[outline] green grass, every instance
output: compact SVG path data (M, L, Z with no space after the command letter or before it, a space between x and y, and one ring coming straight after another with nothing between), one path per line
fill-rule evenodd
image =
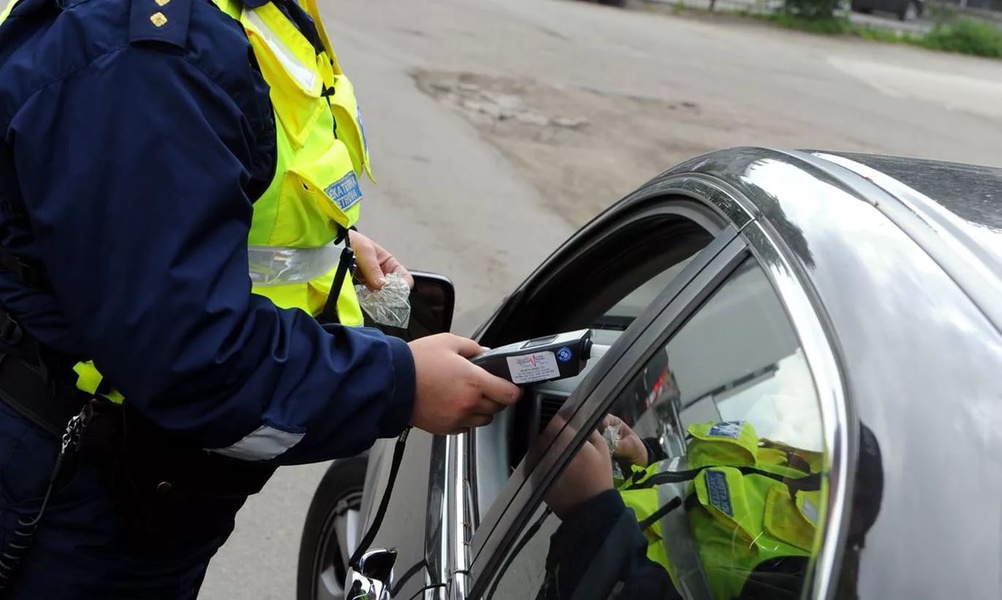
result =
M929 49L992 58L1002 58L1002 29L988 22L969 18L955 18L939 24L931 31L925 34L900 33L880 28L857 25L850 22L848 18L838 16L822 19L810 19L782 13L770 15L743 13L747 16L764 20L779 26L822 35L849 35L872 41L888 43L905 43Z
M920 46L936 50L993 58L1002 58L1002 30L990 23L974 19L960 18L940 26L923 36L916 38L913 42Z
M824 14L826 0L787 0L795 3L792 9L800 13L780 12L769 14L746 9L732 10L718 9L717 14L723 13L767 22L777 26L820 35L850 36L881 43L902 43L933 50L993 58L1002 58L1002 23L996 25L991 22L967 17L960 17L956 9L934 5L930 6L928 16L937 24L926 34L894 31L888 29L852 23L847 16L837 15L819 18L812 15ZM672 4L673 12L684 12L684 0Z
M863 39L879 42L890 43L907 43L912 42L914 35L907 33L901 33L881 28L862 26L853 26L851 33Z
M810 19L782 13L771 15L763 15L764 19L779 26L824 35L833 35L850 33L853 27L847 18L839 17L833 17L829 19Z

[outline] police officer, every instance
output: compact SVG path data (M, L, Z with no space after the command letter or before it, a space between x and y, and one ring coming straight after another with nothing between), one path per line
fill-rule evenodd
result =
M261 489L277 466L316 462L359 453L379 438L396 436L410 424L439 435L489 423L495 413L518 398L518 388L471 365L465 358L482 350L471 340L445 334L407 343L363 327L353 279L378 290L392 272L413 281L394 256L355 229L363 202L359 179L370 172L367 140L351 83L342 70L312 0L12 0L0 18L0 439L0 597L37 600L194 599L210 559L231 533L235 514L249 495Z

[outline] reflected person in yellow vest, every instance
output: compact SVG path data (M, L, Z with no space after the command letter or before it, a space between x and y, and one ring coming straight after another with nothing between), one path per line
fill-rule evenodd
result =
M265 485L277 467L357 455L380 438L395 437L411 425L442 435L485 424L520 396L519 388L470 364L480 345L446 333L407 343L364 325L355 282L376 290L395 277L414 284L406 269L382 246L359 232L364 197L361 179L372 174L369 143L357 97L327 33L315 0L8 0L0 16L0 541L0 596L6 600L188 600L197 596L210 559L228 538L242 503ZM253 597L253 590L234 589L233 597Z
M744 600L800 597L809 577L810 559L817 554L821 498L820 455L759 438L747 423L717 422L689 426L688 468L678 469L679 461L668 457L655 438L640 439L619 417L608 415L579 451L545 496L549 508L562 522L552 537L546 564L546 579L538 596L539 600L628 598L691 599L739 598ZM855 598L855 563L864 545L865 535L878 516L883 486L882 458L873 432L861 424L860 449L843 566L837 574L838 598ZM612 454L625 467L626 477L614 478L609 443L601 433L615 426L621 435Z
M818 520L822 506L822 456L770 440L759 439L751 422L710 422L688 426L685 465L667 456L655 439L640 440L625 423L610 415L604 424L619 427L623 437L616 450L631 463L629 472L616 484L626 506L633 511L648 542L648 557L667 569L677 587L714 600L741 598L799 598L816 538Z

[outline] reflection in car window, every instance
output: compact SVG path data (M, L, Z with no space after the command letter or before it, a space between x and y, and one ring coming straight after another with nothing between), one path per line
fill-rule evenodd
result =
M730 598L792 598L800 596L813 550L818 547L820 515L824 508L821 486L824 467L820 409L809 369L781 304L761 268L749 258L637 372L549 490L496 577L489 598L622 598L633 597L721 599ZM565 442L574 436L556 417L546 432Z
M670 266L666 269L643 283L624 297L592 324L593 328L599 329L608 328L617 328L624 329L645 310L668 285L691 261L694 255L690 256Z

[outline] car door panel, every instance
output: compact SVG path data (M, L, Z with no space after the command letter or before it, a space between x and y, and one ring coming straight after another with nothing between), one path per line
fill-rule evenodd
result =
M678 242L678 257L669 257L663 263L672 264L683 257L691 260L682 279L691 277L708 258L736 236L737 229L727 224L726 214L737 215L741 208L724 189L701 175L695 178L663 176L619 202L572 237L516 289L473 337L488 347L552 332L561 325L554 316L567 318L565 330L570 329L570 320L618 301L634 283L646 283L665 269L645 255L645 247L631 246L637 240L650 239L653 233ZM429 588L432 594L452 576L447 562L456 559L456 548L472 539L446 539L458 529L468 536L486 513L512 470L506 452L498 451L504 436L487 438L488 428L477 429L475 440L463 435L440 439L417 431L412 432L385 520L372 546L398 550L393 596L409 598ZM374 510L384 494L393 442L384 440L371 451L364 503L366 528L371 523ZM558 304L538 309L566 289L568 278L579 283L603 268L607 275L594 279ZM608 246L607 237L627 223L646 222L625 245ZM459 440L476 465L455 465L456 453L447 451ZM515 418L514 410L507 410L494 420L498 428ZM621 281L618 275L630 270L635 280ZM710 255L699 254L719 235ZM632 261L618 262L629 249L633 250ZM716 198L718 202L705 205L700 194Z
M406 446L382 523L374 537L370 549L394 549L397 554L391 591L394 597L409 598L427 586L445 583L437 577L439 572L429 551L441 532L443 520L442 493L446 475L440 470L441 458L436 446L437 437L419 430L411 430L408 435ZM364 517L362 532L368 531L372 524L376 509L385 496L396 439L378 440L369 452L361 513Z

